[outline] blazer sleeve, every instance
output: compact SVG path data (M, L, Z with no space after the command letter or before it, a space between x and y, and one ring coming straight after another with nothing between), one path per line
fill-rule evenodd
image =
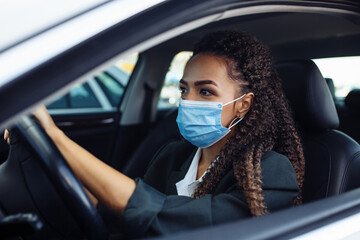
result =
M170 195L166 195L158 191L141 180L137 179L137 186L129 201L127 206L122 216L123 222L126 226L122 226L126 233L133 236L156 235L160 235L167 234L189 229L201 227L233 220L249 217L250 213L244 197L242 193L236 190L229 193L225 193L214 195L207 195L198 199L194 199L186 196Z
M116 221L117 229L128 236L141 236L162 235L195 228L202 227L224 222L242 219L251 216L244 194L234 183L226 192L214 195L209 194L198 199L194 199L189 197L174 195L166 195L152 187L140 179L136 179L137 186L129 201L123 214L112 219L113 225ZM298 187L296 181L295 173L289 160L284 156L275 152L264 154L261 165L263 174L263 184L265 202L270 212L285 207L291 207L294 199L298 193Z

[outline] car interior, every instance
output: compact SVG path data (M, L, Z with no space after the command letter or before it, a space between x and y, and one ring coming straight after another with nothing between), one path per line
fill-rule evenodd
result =
M358 122L360 114L360 89L352 89L344 99L336 99L335 94L336 88L332 80L324 77L312 59L336 57L360 56L360 20L350 13L323 12L297 10L289 12L270 12L242 15L241 9L235 10L224 16L216 21L177 36L139 53L137 61L116 107L106 111L73 111L53 114L54 120L67 135L96 156L118 170L133 178L143 176L149 163L158 149L172 141L182 141L176 122L177 111L176 107L158 108L160 96L168 70L175 55L183 51L191 51L194 43L207 33L218 30L228 29L249 32L269 46L274 56L274 66L282 80L284 92L290 103L303 143L306 162L304 193L304 202L306 203L340 194L360 187L360 144L360 128ZM39 211L50 225L48 229L54 229L67 237L77 231L72 222L56 221L54 216L61 216L65 219L71 219L60 207L53 217L46 215L46 208L45 204ZM14 154L9 154L9 146L2 140L0 146L0 162L4 166ZM14 130L11 139L10 152L23 147L17 145L17 134ZM25 174L38 174L35 165L28 165ZM33 188L33 192L51 191L51 187L47 186L43 189ZM61 96L56 93L48 104ZM18 158L25 158L30 154L25 148L25 155ZM5 174L5 167L0 168L0 174ZM13 195L15 199L25 195ZM26 198L31 202L30 193ZM46 181L45 177L36 179ZM6 212L16 211L8 208ZM34 187L39 182L33 182ZM56 196L51 199L56 202ZM63 205L57 201L58 206ZM33 179L28 175L27 179Z
M207 32L223 29L236 29L249 32L253 34L270 46L274 55L275 68L278 72L283 82L284 91L293 109L296 121L302 135L305 154L307 160L305 190L305 201L310 201L338 194L359 187L359 179L355 178L359 163L359 144L355 141L358 133L354 112L359 112L359 108L349 106L355 102L357 90L352 90L343 101L345 106L335 104L330 85L324 78L316 65L309 59L328 57L357 55L359 50L356 43L359 39L359 26L349 21L335 16L306 13L284 13L282 14L268 14L245 17L233 18L213 23L169 41L156 48L161 49L165 48L170 52L176 48L180 50L191 50L192 43L198 39ZM176 138L180 139L175 121L176 117L176 110L166 114L158 113L161 117L166 116L157 120L154 127L140 144L138 149L124 166L123 171L133 177L138 177L142 176L146 168L139 168L139 161L141 166L146 166L157 149L163 144ZM340 30L342 34L342 38L336 37ZM348 121L353 117L353 125ZM143 155L150 156L147 160Z

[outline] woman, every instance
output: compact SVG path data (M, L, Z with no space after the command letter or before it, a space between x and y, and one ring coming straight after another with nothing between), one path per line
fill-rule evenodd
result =
M129 234L138 235L165 234L196 227L204 226L251 216L259 216L275 210L301 203L301 191L304 173L304 158L302 148L287 102L281 89L280 79L272 68L271 58L268 50L257 40L246 34L229 31L223 31L207 35L195 46L194 55L187 64L180 85L182 99L180 103L177 121L181 133L188 142L172 143L160 149L151 162L143 179L132 180L103 163L65 136L56 126L44 107L36 111L35 115L87 189L95 205L99 201L117 213L118 227Z

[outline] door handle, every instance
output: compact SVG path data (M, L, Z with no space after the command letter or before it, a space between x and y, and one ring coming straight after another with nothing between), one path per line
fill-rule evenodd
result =
M75 129L92 128L102 127L106 126L111 125L115 122L115 119L113 118L108 118L104 119L100 119L86 120L64 121L56 121L55 123L59 128L69 130Z

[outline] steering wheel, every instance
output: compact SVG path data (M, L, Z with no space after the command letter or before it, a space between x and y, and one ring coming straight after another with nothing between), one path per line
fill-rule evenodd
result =
M53 185L57 193L59 194L68 210L84 235L88 239L108 239L108 234L106 226L104 222L98 213L95 207L84 190L81 184L60 152L50 138L38 123L31 118L25 116L20 119L16 126L16 128L20 134L35 152L38 156L37 158L40 162L41 169L47 176Z

